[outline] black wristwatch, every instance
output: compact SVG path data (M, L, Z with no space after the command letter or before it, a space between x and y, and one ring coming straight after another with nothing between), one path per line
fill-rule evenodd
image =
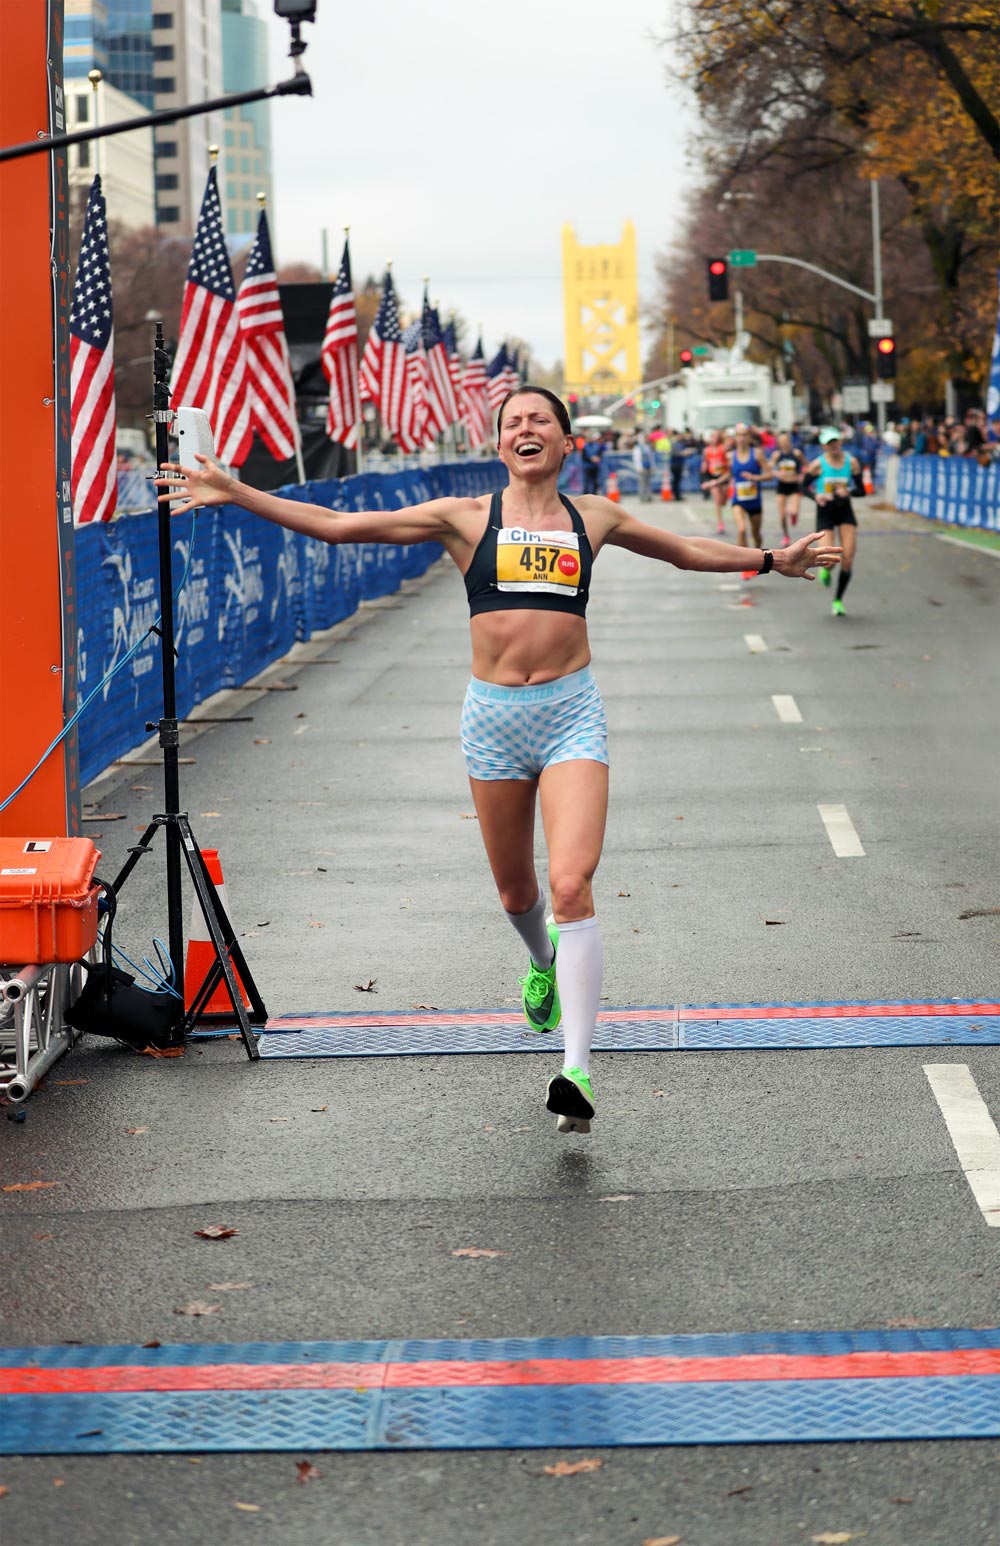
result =
M758 573L763 575L768 573L773 569L774 555L772 550L762 550L763 556L763 563Z

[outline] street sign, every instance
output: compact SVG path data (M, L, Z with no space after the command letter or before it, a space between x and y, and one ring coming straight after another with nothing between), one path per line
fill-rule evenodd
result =
M701 344L693 346L692 353L696 356L702 357L707 356L710 352L710 347L706 345Z
M893 323L891 319L884 317L875 317L868 320L868 335L872 338L893 337Z
M755 250L745 249L740 249L729 252L729 260L732 267L752 267L757 265L757 255Z
M842 405L843 411L851 413L865 413L869 411L870 405L869 385L867 381L845 381L842 392Z
M886 403L893 402L895 398L895 384L891 381L876 381L871 383L870 392L872 401L877 403L882 402Z

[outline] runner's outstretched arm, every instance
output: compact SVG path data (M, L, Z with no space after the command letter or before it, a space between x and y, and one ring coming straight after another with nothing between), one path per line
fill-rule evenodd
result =
M183 514L202 506L233 504L285 528L333 544L352 542L413 543L431 540L442 541L456 533L452 519L461 506L475 502L447 497L393 511L346 512L281 498L235 479L206 457L197 454L200 467L193 469L167 463L160 471L164 474L154 480L156 486L167 490L173 514Z

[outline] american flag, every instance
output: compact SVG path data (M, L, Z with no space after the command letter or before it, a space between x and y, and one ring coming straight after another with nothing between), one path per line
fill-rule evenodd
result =
M463 419L463 366L458 350L453 318L450 319L444 330L443 339L448 358L449 370L453 386L456 409L456 423L461 423Z
M358 332L355 301L353 294L348 243L346 239L341 264L333 290L321 355L322 364L330 389L327 419L327 434L331 440L339 442L350 448L357 447L361 417L358 378Z
M171 386L173 406L188 405L203 408L208 414L220 464L238 465L246 458L252 439L245 350L236 303L236 294L224 234L215 166L209 172L185 283L179 340Z
M422 323L418 320L407 326L402 335L406 356L406 369L405 388L400 427L396 437L401 449L407 452L417 451L425 442L425 431L427 412L427 369L422 340Z
M508 358L505 345L502 343L496 354L486 368L488 398L490 409L494 412L499 408L508 392Z
M486 370L481 338L479 339L474 352L465 368L463 383L463 415L466 426L470 448L477 449L487 442L490 425L490 415L487 392Z
M522 383L518 351L507 349L507 392L516 390Z
M112 297L105 206L99 175L95 177L90 191L82 237L69 322L70 332L72 451L72 492L74 516L77 523L112 519L117 503L116 420L114 386Z
M251 423L272 455L280 461L294 457L299 444L299 435L294 384L272 254L266 212L261 209L257 233L237 295L237 309L245 346Z
M387 268L384 280L382 298L376 318L370 330L360 364L360 394L362 398L371 400L378 409L383 427L396 437L401 427L406 375L406 352L402 342L397 301L390 272Z
M425 293L423 302L422 321L423 343L427 364L427 431L431 438L443 433L451 425L458 421L459 416L448 356L445 346L436 309L432 308Z

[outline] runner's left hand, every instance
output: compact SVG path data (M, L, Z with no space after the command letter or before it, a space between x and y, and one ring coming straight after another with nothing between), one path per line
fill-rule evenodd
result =
M788 547L774 551L774 571L788 577L800 577L811 581L815 580L815 575L809 571L815 567L832 568L839 562L842 555L842 548L832 545L829 535L823 531L804 536Z

